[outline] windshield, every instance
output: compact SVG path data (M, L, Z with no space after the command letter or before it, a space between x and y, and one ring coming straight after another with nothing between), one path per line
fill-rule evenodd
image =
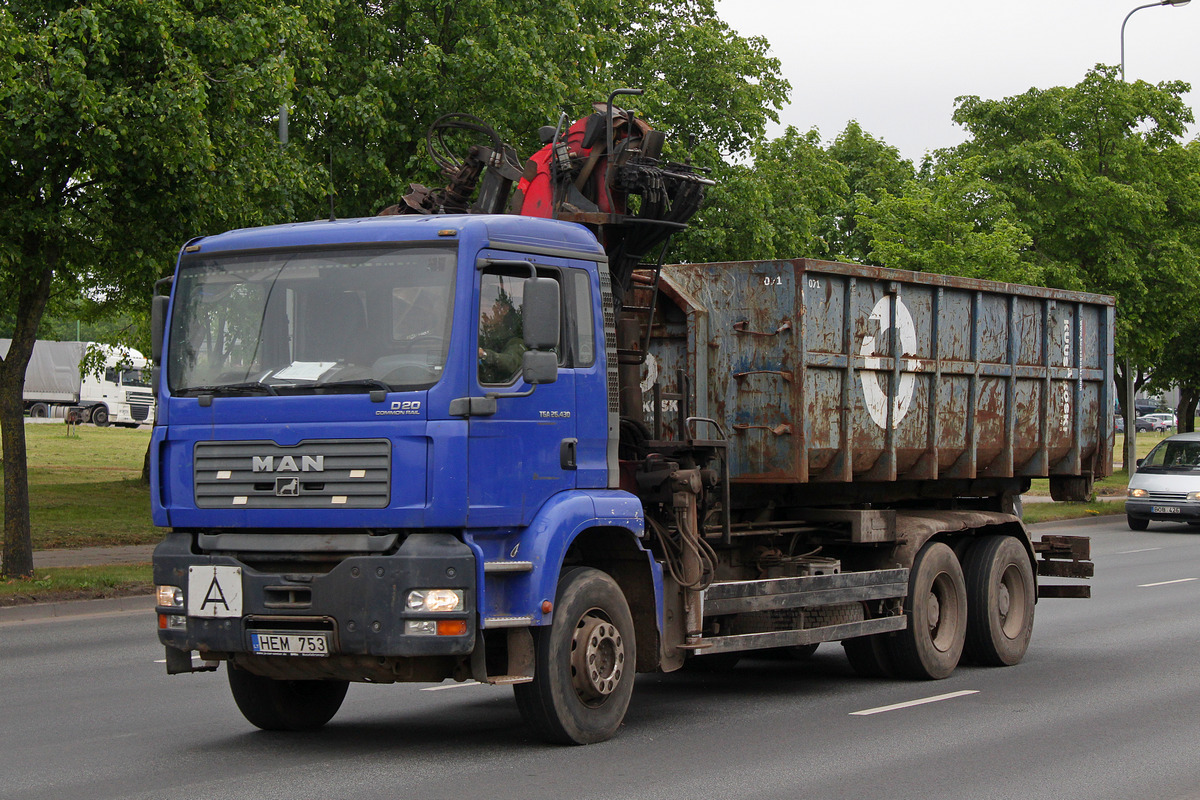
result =
M1179 441L1165 440L1156 446L1139 465L1137 472L1161 472L1178 471L1187 472L1200 471L1200 441Z
M122 385L126 386L143 387L149 387L151 384L151 372L148 368L144 370L138 369L131 369L123 370L120 375Z
M187 257L183 263L176 286L167 359L169 385L173 394L305 394L335 392L363 392L375 389L411 390L429 387L440 378L446 359L453 294L455 253L451 248L358 247L336 250L313 250Z

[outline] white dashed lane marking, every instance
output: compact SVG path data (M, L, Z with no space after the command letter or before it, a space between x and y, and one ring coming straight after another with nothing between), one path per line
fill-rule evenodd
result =
M1144 584L1138 585L1138 588L1147 588L1156 587L1189 582L1200 580L1200 578L1192 577L1178 579Z
M948 700L979 693L979 690L963 690L885 706L852 712L849 714L855 716L866 716L909 708L926 704Z

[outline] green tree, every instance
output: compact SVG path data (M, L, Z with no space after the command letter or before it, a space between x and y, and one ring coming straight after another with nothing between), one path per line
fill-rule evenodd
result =
M1136 371L1135 388L1145 384L1173 332L1200 309L1200 286L1194 278L1200 248L1200 150L1180 143L1186 127L1194 118L1181 97L1190 87L1183 82L1124 83L1115 67L1097 66L1076 86L1037 90L1001 100L960 97L954 117L972 136L958 154L978 156L978 170L998 197L1012 204L1017 219L1032 241L1028 257L1043 270L1048 284L1113 294L1117 299L1117 374L1123 378L1128 364ZM1117 393L1124 395L1123 379Z
M898 150L863 130L856 121L851 121L828 149L829 156L845 168L848 194L833 206L825 210L822 216L823 237L833 258L839 260L870 264L875 262L872 258L869 236L857 228L857 208L867 202L877 202L889 195L900 196L906 184L914 178L913 162L901 157Z
M909 180L897 196L886 192L875 202L864 194L857 195L858 225L854 233L862 238L872 262L890 267L1037 285L1043 281L1042 273L1023 256L1032 241L1015 219L1015 211L977 171L977 158L957 161L954 170L936 170L924 180Z
M843 204L850 193L845 180L846 170L821 146L819 132L814 129L802 134L790 125L780 137L751 147L752 164L721 164L714 173L717 184L706 197L706 203L682 238L681 251L689 261L720 261L806 257L829 258L833 252L822 236L822 211Z
M690 134L726 153L742 152L760 137L786 99L789 84L779 76L779 62L767 55L765 39L738 37L717 17L711 0L584 0L574 3L527 0L416 0L402 4L367 4L350 0L333 0L337 5L329 28L337 66L298 80L289 95L291 147L303 149L310 164L332 164L332 176L314 192L291 198L299 216L329 213L328 191L334 191L337 216L368 215L397 200L414 180L436 187L440 179L426 153L426 131L437 118L449 112L473 113L490 125L525 158L542 146L536 136L539 126L556 123L561 111L573 122L618 87L644 88L643 97L617 101L638 109L654 126L685 142Z
M32 574L22 400L24 375L39 326L53 292L131 308L145 294L152 279L169 271L171 255L185 239L207 229L276 219L284 185L304 185L311 171L281 152L268 121L297 72L280 55L279 40L294 42L296 50L319 58L326 44L316 33L322 9L223 2L192 6L166 0L101 0L86 4L16 0L0 6L0 165L5 192L0 197L0 311L13 321L12 346L0 365L0 427L3 437L5 518L3 576Z

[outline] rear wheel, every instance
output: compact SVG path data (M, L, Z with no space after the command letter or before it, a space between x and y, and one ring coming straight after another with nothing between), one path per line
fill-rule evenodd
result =
M964 651L968 659L976 663L991 666L1008 666L1018 664L1027 650L1032 630L1035 598L1034 574L1028 555L1021 543L1013 536L988 536L980 539L969 551L965 560L965 578L967 590L967 631Z
M966 588L961 566L951 547L941 542L930 542L918 553L910 573L909 597L905 600L905 613L908 618L908 627L889 638L889 653L898 675L920 679L942 679L952 674L959 661L965 641L967 615Z
M522 718L545 740L565 744L586 744L608 740L616 733L628 707L634 683L636 658L633 622L623 593L611 577L594 568L574 568L563 574L559 581L552 625L535 630L535 669L533 682L513 686Z
M1127 524L1130 529L1136 531L1144 531L1148 529L1149 519L1135 517L1127 514Z
M321 727L335 715L343 701L348 689L348 681L324 680L277 680L257 675L229 664L227 670L231 692L239 709L248 721L261 729L277 731L296 731L311 730Z
M37 419L43 419L49 417L49 407L44 403L34 403L29 409L29 417Z

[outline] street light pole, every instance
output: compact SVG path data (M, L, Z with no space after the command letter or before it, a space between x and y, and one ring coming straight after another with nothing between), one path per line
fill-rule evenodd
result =
M1129 12L1124 19L1122 23L1120 35L1120 56L1121 76L1123 83L1125 80L1125 39L1124 37L1126 24L1131 16L1137 11L1146 8L1158 6L1165 6L1180 7L1188 4L1191 0L1159 0L1159 1L1138 6Z
M1136 418L1134 398L1134 382L1132 357L1127 357L1125 364L1125 435L1124 467L1130 476L1136 467ZM1120 33L1120 66L1122 83L1126 81L1125 66L1125 27L1130 17L1139 10L1156 6L1166 6L1179 7L1187 5L1191 0L1159 0L1158 2L1148 3L1134 8L1126 15L1122 23Z

